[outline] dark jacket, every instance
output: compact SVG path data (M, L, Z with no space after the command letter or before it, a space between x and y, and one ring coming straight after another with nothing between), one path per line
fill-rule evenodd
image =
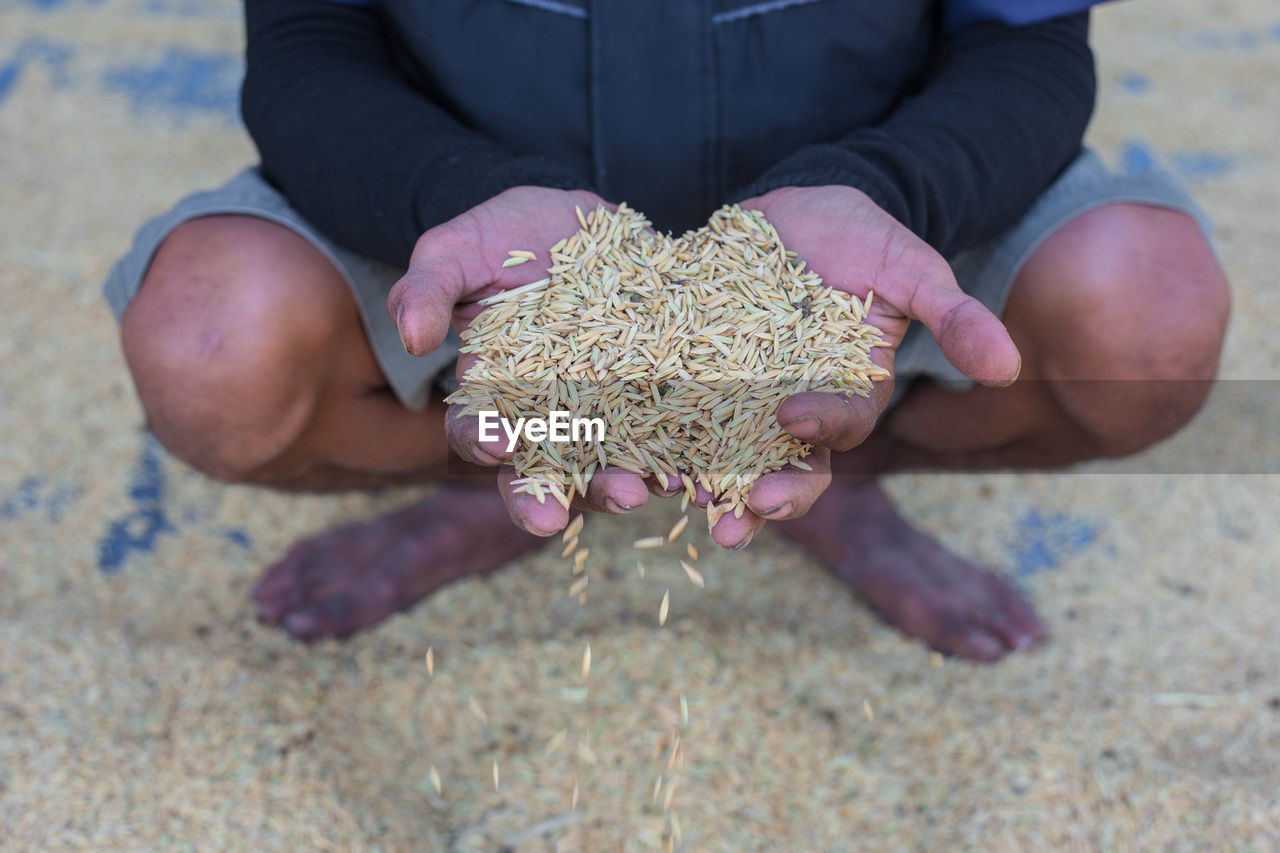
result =
M261 152L265 172L319 228L356 250L402 266L420 232L515 184L586 188L644 211L661 230L695 228L724 202L784 185L845 184L862 188L883 207L947 255L1007 228L1076 153L1093 107L1094 79L1085 15L1015 27L983 22L947 35L940 7L927 0L386 0L374 8L310 0L247 0L249 60L243 103L244 118Z

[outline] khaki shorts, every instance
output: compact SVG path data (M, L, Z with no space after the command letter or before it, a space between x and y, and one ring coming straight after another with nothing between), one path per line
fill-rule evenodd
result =
M368 259L338 246L316 231L256 169L250 167L217 189L192 194L141 227L129 252L116 263L103 287L106 298L118 321L136 293L159 246L173 229L185 221L209 215L232 214L256 216L288 227L313 244L343 274L357 304L371 347L393 391L408 408L424 409L434 387L450 390L458 342L452 331L442 347L422 358L407 355L385 307L387 293L404 271ZM1120 202L1141 203L1178 210L1193 216L1208 237L1208 219L1178 179L1160 170L1124 175L1109 170L1093 152L1085 150L1011 228L986 243L963 252L950 260L961 287L998 315L1002 312L1015 276L1032 252L1049 236L1076 217L1095 208ZM928 330L913 322L896 356L896 401L914 379L925 377L963 388L969 381L947 361Z

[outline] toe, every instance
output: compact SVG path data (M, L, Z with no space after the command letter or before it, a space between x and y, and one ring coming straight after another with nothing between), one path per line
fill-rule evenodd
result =
M340 638L348 636L385 615L368 613L369 607L362 590L354 589L323 597L290 611L283 620L283 627L291 636L304 641L312 641L324 638Z
M1004 643L992 633L981 629L973 629L963 635L958 645L953 649L939 648L940 651L948 652L957 656L977 661L992 662L999 660L1007 653L1008 649Z
M1047 639L1048 632L1029 601L1008 581L997 575L992 575L993 594L997 601L1002 625L1001 629L1006 635L1012 647L1019 650L1028 648Z
M312 607L306 607L291 612L283 618L282 623L285 630L294 638L305 641L311 641L319 639L322 635L321 630L321 622L318 615Z
M303 597L306 584L302 582L302 564L297 554L291 552L278 562L267 569L251 594L259 620L271 623L279 622L290 609L298 604Z

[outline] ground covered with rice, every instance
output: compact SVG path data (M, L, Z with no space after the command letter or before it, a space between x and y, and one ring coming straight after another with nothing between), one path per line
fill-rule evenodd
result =
M894 477L888 485L910 516L956 549L1013 575L1033 596L1054 637L1046 647L990 668L940 660L881 625L811 561L768 532L741 554L719 552L692 520L674 543L636 550L635 540L669 535L681 512L672 500L625 518L589 519L577 538L591 582L585 605L568 595L576 564L559 541L490 578L462 582L353 642L303 647L253 622L247 594L259 570L300 535L401 504L414 493L302 498L212 484L172 461L145 435L98 284L141 220L192 189L219 183L253 157L233 112L242 34L236 3L164 0L0 4L0 291L0 810L0 850L293 849L491 851L662 849L676 814L684 850L1122 849L1276 849L1280 844L1280 687L1276 680L1280 478L1202 472L1257 470L1277 419L1261 382L1227 383L1189 432L1130 467L1091 465L1085 473ZM1224 374L1236 380L1280 379L1275 187L1280 185L1280 15L1268 0L1108 4L1095 15L1102 93L1091 141L1111 162L1137 170L1159 161L1187 179L1218 225L1219 249L1237 290ZM697 567L701 589L679 560Z

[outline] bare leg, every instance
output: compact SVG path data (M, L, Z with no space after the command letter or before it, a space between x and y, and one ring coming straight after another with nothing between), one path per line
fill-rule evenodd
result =
M1117 205L1093 211L1068 224L1038 249L1017 277L1004 318L1024 357L1022 377L1011 389L975 388L962 394L927 384L911 392L861 448L833 459L833 484L807 517L781 524L783 530L849 583L892 624L946 653L991 661L1045 637L1045 629L1015 589L998 575L949 552L900 516L874 475L909 468L975 469L1064 466L1081 460L1133 453L1175 432L1200 408L1215 373L1229 306L1227 282L1193 221L1181 214L1135 205Z
M350 291L338 272L310 244L283 227L250 217L218 216L186 222L164 242L122 324L123 347L152 430L176 456L216 478L293 490L334 490L442 480L448 453L443 427L444 407L436 400L421 414L404 408L392 394L370 350ZM513 525L489 474L444 483L424 501L370 522L352 525L302 540L266 571L254 594L260 616L305 639L348 635L416 602L439 586L470 574L492 570L541 542Z

